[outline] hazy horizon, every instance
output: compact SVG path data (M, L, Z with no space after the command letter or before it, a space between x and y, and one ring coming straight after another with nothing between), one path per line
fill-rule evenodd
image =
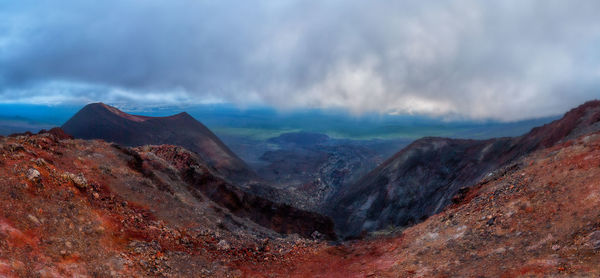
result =
M513 121L559 115L586 101L600 96L600 58L597 51L600 40L600 2L591 0L569 1L426 1L343 1L311 2L291 0L271 2L201 1L103 1L58 0L42 1L0 1L0 103L79 105L100 101L134 110L147 107L216 104L232 105L241 109L262 106L281 111L291 111L308 109L341 110L355 116L378 114L412 115L455 119Z
M412 115L385 115L373 113L356 116L343 110L325 109L300 109L282 112L270 107L262 106L242 109L230 104L207 104L197 105L159 107L117 107L127 113L157 117L173 115L182 112L187 112L212 130L220 137L246 137L251 140L263 140L292 132L312 132L325 134L333 138L366 140L373 139L407 139L412 140L427 136L482 139L494 137L513 136L521 135L533 127L544 124L558 118L560 115L509 122L503 122L491 120L448 119L439 117ZM4 131L0 127L0 135L27 131L36 132L40 130L62 125L81 109L84 105L44 105L22 104L0 104L0 126L16 127L15 132Z

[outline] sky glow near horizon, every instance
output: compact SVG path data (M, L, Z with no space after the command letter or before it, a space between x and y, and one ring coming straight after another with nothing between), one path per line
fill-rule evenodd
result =
M218 103L232 103L241 107L264 105L284 110L302 108L343 109L358 115L365 113L409 114L509 121L560 114L577 105L600 96L600 2L591 0L481 1L469 0L447 1L369 1L347 0L315 1L218 1L184 0L175 1L91 0L0 1L0 103L74 104L98 101L143 106Z

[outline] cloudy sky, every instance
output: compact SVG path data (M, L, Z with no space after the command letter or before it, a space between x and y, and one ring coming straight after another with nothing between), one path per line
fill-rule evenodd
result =
M216 102L230 102L240 106L266 105L281 109L310 108L341 108L357 114L369 112L465 117L475 119L514 120L558 114L589 99L600 98L600 1L560 0L446 1L314 0L233 1L225 0L93 0L0 0L0 102L41 103L83 103L94 101L140 105L171 105Z

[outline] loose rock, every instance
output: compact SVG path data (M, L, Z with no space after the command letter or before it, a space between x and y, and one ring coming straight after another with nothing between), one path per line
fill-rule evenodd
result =
M77 175L70 173L66 172L68 173L63 174L63 177L65 177L69 179L73 182L75 186L81 189L87 188L88 187L88 183L84 176L81 173Z
M600 231L595 231L588 235L587 239L587 245L591 247L591 248L595 250L599 250L600 248Z
M41 223L39 219L33 215L29 214L27 217L28 217L28 219L35 223L35 224L40 225Z
M31 181L37 181L41 180L41 175L39 171L35 169L31 168L30 168L27 173L27 178Z
M227 250L231 248L229 244L230 243L226 243L228 242L224 240L220 240L217 245L218 249L221 250Z

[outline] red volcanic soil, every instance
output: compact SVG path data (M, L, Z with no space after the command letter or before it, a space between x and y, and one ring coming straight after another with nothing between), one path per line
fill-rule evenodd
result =
M243 269L248 276L261 277L600 277L600 161L600 133L594 133L532 154L498 171L469 190L454 198L455 203L442 212L398 234L362 241L349 242L339 246L317 245L287 257L285 261L270 261Z
M133 149L126 149L97 140L80 140L60 139L52 132L29 136L0 137L0 260L0 277L233 277L240 276L239 266L280 258L299 247L319 243L293 235L281 235L265 227L277 229L282 232L314 233L312 228L326 227L321 234L331 235L331 222L316 214L301 211L246 194L223 180L198 158L196 154L175 146L151 146Z

